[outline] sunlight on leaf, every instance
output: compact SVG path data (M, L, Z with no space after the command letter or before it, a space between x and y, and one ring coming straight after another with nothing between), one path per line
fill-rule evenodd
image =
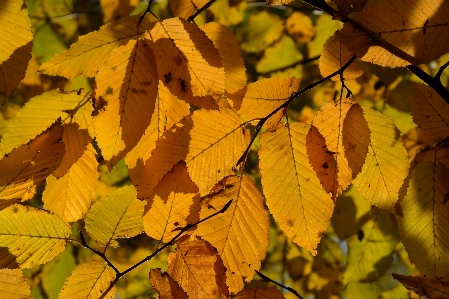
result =
M20 298L21 299L32 299L30 288L26 279L23 275L21 269L13 269L15 270L7 269L0 269L0 294L1 298L10 299Z
M173 12L173 16L174 15L181 18L187 19L191 16L199 9L200 9L209 2L211 1L209 0L171 0L170 3L170 7Z
M152 269L150 272L150 277L151 283L153 287L158 293L160 299L188 299L187 295L181 288L176 281L174 281L172 277L167 273L163 273L158 269Z
M440 280L418 277L405 276L399 274L393 273L392 276L397 280L404 286L409 290L417 294L422 298L433 299L445 299L449 298L449 282L440 281Z
M244 290L239 293L234 297L232 298L237 299L281 299L285 298L281 291L280 291L275 287L270 287L264 288L254 287L256 288Z

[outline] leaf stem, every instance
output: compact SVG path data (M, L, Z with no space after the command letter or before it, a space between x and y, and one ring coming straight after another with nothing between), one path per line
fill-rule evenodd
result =
M209 2L204 5L204 6L199 9L197 9L197 10L193 15L188 18L188 21L192 21L201 13L212 5L216 0L210 0Z
M302 299L304 299L297 291L290 287L288 287L275 281L256 270L255 271L258 275L259 276L265 281L273 283L280 287L289 291L299 298Z
M108 265L118 274L120 273L116 267L108 260L105 254L92 248L92 247L88 245L81 231L79 232L80 234L81 244L86 248L87 248L99 256L104 260L105 260Z

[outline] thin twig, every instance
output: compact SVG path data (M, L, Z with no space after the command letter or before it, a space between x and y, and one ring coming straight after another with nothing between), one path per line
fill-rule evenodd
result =
M434 78L440 80L441 82L441 76L444 71L449 65L449 59L447 62L440 67L437 73Z
M188 21L192 21L201 13L205 10L209 8L216 0L210 0L209 2L199 9L191 16L188 19Z
M325 1L326 0L303 0L301 1L312 6L327 13L332 16L333 16L334 12L333 8L328 5Z
M284 289L289 291L296 296L301 299L304 299L297 291L290 287L288 287L275 281L268 277L256 270L255 271L263 280L267 282L271 282Z
M146 9L143 14L139 17L136 27L137 27L137 36L141 35L140 34L139 29L140 31L140 26L143 21L144 18L148 12L149 12L158 19L151 11L151 7L153 0L150 0Z
M116 267L109 261L104 253L94 249L88 245L81 231L79 232L80 234L81 244L99 256L104 260L105 260L108 265L115 271L117 275L120 273Z

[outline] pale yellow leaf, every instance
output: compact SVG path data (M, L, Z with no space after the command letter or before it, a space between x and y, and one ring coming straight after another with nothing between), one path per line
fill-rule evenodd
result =
M30 286L28 284L26 279L23 275L21 269L0 269L0 295L2 299L30 299L32 298L30 290Z
M420 136L425 142L432 143L436 143L449 138L449 106L440 95L427 85L417 83L413 83L413 90L414 98L412 106L412 114L414 122L419 125Z
M100 0L100 4L103 15L103 22L106 23L111 21L116 20L129 15L139 3L139 0Z
M0 91L5 92L7 97L18 86L20 82L25 76L26 70L31 57L33 34L31 30L31 24L27 9L23 0L2 0L0 3L0 18L2 25L0 29Z
M59 178L50 175L47 179L46 184L46 188L43 193L42 200L44 203L44 208L54 213L67 222L74 222L84 217L91 204L92 197L96 187L99 174L97 168L98 164L95 156L96 152L92 145L88 144L87 148L80 158L70 167L65 175Z
M234 112L225 109L221 111L207 110L199 110L184 118L169 130L157 141L155 149L149 159L145 161L145 166L138 175L132 178L133 182L137 189L139 199L148 198L159 181L178 161L182 160L186 162L190 177L198 187L201 195L205 195L218 181L233 173L233 169L237 161L243 153L249 143L250 137L249 131L244 127L241 120Z
M143 231L142 217L144 209L145 202L138 200L136 196L136 189L132 186L126 186L115 190L109 195L96 202L87 213L85 218L86 230L92 238L102 246L109 246L118 247L117 238L124 238L136 236Z
M409 165L407 152L402 143L399 132L391 119L387 116L377 111L367 107L363 107L363 115L367 122L370 133L370 143L363 168L353 183L357 190L370 202L380 208L388 210L390 212L394 212L394 208L399 196L399 191L405 179L408 175Z
M242 291L235 296L234 299L281 299L285 298L281 291L280 291L275 287L260 288L256 286L255 288L251 289L247 289Z
M158 269L152 269L149 273L152 286L158 293L160 299L188 299L187 295L180 287L177 282L172 279L168 273L163 273Z
M435 278L440 279L449 273L449 257L447 253L449 252L449 224L447 220L447 216L449 212L449 204L444 200L446 195L449 191L449 169L443 164L439 162L437 166L433 163L427 162L417 166L412 172L406 195L400 204L402 209L403 217L397 215L398 226L401 240L411 260L422 274L429 278Z
M406 276L394 273L392 275L394 279L398 280L401 284L409 290L417 294L422 298L433 299L449 299L449 282L446 282L434 279L431 279L423 277L416 277Z
M64 155L64 144L58 141L61 138L63 130L60 126L56 126L39 136L27 145L23 145L6 156L0 160L0 200L9 200L22 197L30 199L26 192L32 191L35 185L44 180L52 171L58 167Z
M311 126L303 123L293 123L289 125L281 123L276 127L268 130L261 135L261 149L259 150L260 166L262 177L262 184L268 207L283 231L297 244L309 250L312 254L316 255L316 246L320 241L321 235L327 228L334 206L330 195L325 192L308 159L306 145L306 138Z
M265 257L269 244L268 232L269 228L269 222L263 202L263 197L250 177L229 176L218 183L202 203L200 218L203 219L219 210L232 199L233 201L228 209L224 212L199 225L195 233L213 245L218 251L227 270L226 275L226 282L230 292L236 294L244 288L243 277L247 283L253 279L256 270L260 270L261 264Z
M223 299L228 298L229 292L225 283L226 278L225 271L226 270L220 257L214 248L205 241L198 239L191 241L184 241L178 244L177 252L170 252L168 259L168 272L173 279L178 282L181 287L189 296L189 298L202 299Z
M184 227L188 224L199 221L200 200L199 191L197 187L188 176L187 169L184 162L180 162L174 166L172 170L168 172L155 188L153 193L147 201L143 217L143 225L146 234L155 239L167 243Z
M10 253L15 256L17 262L21 268L31 268L37 265L43 264L51 260L64 250L71 233L71 228L61 219L57 216L47 211L17 204L0 211L0 246L7 247Z
M97 31L92 32L80 37L77 42L71 45L70 49L54 57L50 60L41 65L39 70L44 73L50 75L56 75L68 78L74 78L80 75L84 75L87 77L94 77L105 60L114 49L125 44L131 39L136 38L137 30L137 22L140 16L139 14L134 16L121 18L120 20L111 22L103 26ZM150 25L149 17L145 17L140 26L140 32L143 33Z
M182 18L187 19L193 15L198 9L200 9L209 2L211 1L209 0L170 0L170 7L173 12L174 16Z
M111 299L115 299L116 287L111 284L117 276L113 269L108 266L105 262L95 261L90 261L79 265L75 269L72 273L66 280L58 298L61 299L96 299L100 298Z
M110 169L119 161L137 144L149 125L154 111L158 85L157 72L155 58L146 40L130 40L127 44L119 47L110 54L96 76L96 97L101 97L108 102L106 106L95 118L93 122L96 134L96 140L104 158L107 162Z

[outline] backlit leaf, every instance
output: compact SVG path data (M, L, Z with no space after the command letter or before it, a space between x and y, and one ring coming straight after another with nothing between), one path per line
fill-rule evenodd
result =
M32 298L30 290L30 286L28 284L26 279L23 275L21 269L0 269L0 294L1 298L8 299L14 299L18 298L25 299L30 299Z
M363 114L368 124L368 127L371 133L371 140L365 162L361 171L353 183L357 190L369 201L378 207L394 213L394 206L398 198L399 190L408 174L409 165L407 152L402 143L399 133L391 119L387 116L377 111L367 107L363 107Z
M142 216L145 202L137 200L136 191L133 186L126 186L116 190L109 195L96 202L90 209L86 215L85 221L86 225L86 229L90 236L102 246L118 246L117 238L125 238L135 236L143 231Z
M173 18L156 23L149 33L153 42L151 46L157 59L157 66L159 79L167 86L171 93L183 100L194 105L208 109L214 109L218 108L216 101L224 94L225 84L225 74L221 59L211 40L209 40L205 33L199 29L195 23L191 23L185 20L177 18Z
M269 226L268 218L263 203L263 196L248 176L241 177L229 176L218 183L202 203L200 218L203 219L219 210L232 199L233 201L228 209L224 212L199 225L195 233L212 244L218 251L227 270L226 275L226 283L232 293L237 293L245 287L242 277L248 282L252 280L256 270L260 270L261 264L265 257L269 244L268 232Z
M23 0L2 0L0 4L0 13L2 24L0 28L0 91L5 92L7 97L11 93L25 76L26 69L31 58L32 42L33 34L31 30L31 25L26 6Z
M47 262L51 260L64 250L72 229L61 219L57 216L47 211L16 204L0 211L0 246L7 247L12 255L16 256L16 259L21 268L30 268Z
M406 276L394 273L392 275L394 279L398 280L401 284L409 290L417 294L422 298L433 299L445 299L449 298L449 282L439 281L441 280L432 279L421 277L416 277Z
M178 161L184 160L188 168L190 178L198 186L201 195L205 195L218 181L229 175L233 174L233 169L237 161L243 153L249 143L250 134L248 130L242 126L240 118L233 112L229 110L216 111L212 110L199 110L186 117L163 134L162 138L158 140L150 158L145 162L145 166L139 175L132 179L137 189L139 198L148 198L159 181Z
M449 13L449 2L442 0L420 1L413 4L406 0L381 1L375 5L366 7L363 11L351 17L351 22L346 22L342 30L338 35L341 41L358 57L365 61L391 67L405 66L409 64L422 64L437 58L449 51L449 44L445 42L449 37Z
M412 261L422 274L426 275L429 278L436 278L440 279L449 273L449 257L447 253L449 250L449 224L447 220L447 216L449 212L449 205L444 201L444 197L449 191L449 169L440 162L436 167L434 163L427 162L419 165L413 170L406 195L400 204L402 209L403 217L397 216L399 231L402 242Z
M70 167L65 175L59 178L51 175L47 178L46 187L42 199L44 203L44 208L54 213L67 222L74 222L82 218L90 207L92 197L96 187L99 175L97 169L98 164L95 156L96 152L90 143L86 150L78 160Z
M170 252L168 259L168 272L173 279L178 282L181 287L189 296L189 298L203 299L218 298L223 299L228 298L229 294L227 287L225 283L226 278L225 271L226 270L220 257L214 248L205 241L198 239L191 241L184 241L178 244L177 252Z
M248 27L248 34L245 40L241 45L241 47L244 51L252 53L259 52L263 50L274 42L279 39L284 29L283 26L283 21L277 15L268 13L267 11L262 11L262 12L251 14L249 18Z
M244 290L237 294L234 298L235 299L281 299L285 298L281 291L280 291L275 287L270 287L264 288L254 287L256 288Z
M110 299L115 298L116 288L115 286L110 287L116 276L116 274L113 269L108 266L105 262L95 261L89 261L77 266L70 276L67 278L59 296L59 299L96 299L101 297Z
M281 123L276 127L268 130L261 135L261 148L259 152L263 188L269 209L284 232L297 244L309 250L312 254L316 255L316 247L328 225L334 206L330 195L325 192L308 159L306 145L306 138L311 126L303 123L294 123L287 125Z
M167 273L163 273L158 269L152 269L150 272L150 277L151 283L153 287L158 293L160 299L188 299L187 295L181 288L176 281L174 281L172 277Z
M61 138L63 130L60 126L57 126L39 136L28 145L24 145L14 150L9 154L0 160L0 200L10 200L16 198L27 196L27 192L35 185L44 180L60 163L64 154L64 145L58 140Z
M94 119L94 126L96 134L96 139L104 157L110 169L130 151L138 142L149 125L154 111L158 85L157 72L154 55L145 40L130 40L127 44L114 50L101 67L96 77L96 97L101 97L107 101L107 106Z
M208 0L171 0L170 3L170 7L176 17L187 19L191 16L199 9L200 9L210 1Z
M425 142L432 143L439 142L449 137L449 107L442 97L429 86L424 84L414 83L413 88L414 98L412 108L412 113L414 122L419 125L420 131L420 136Z
M343 24L339 21L333 20L332 16L327 14L323 14L317 17L315 28L316 30L316 36L311 42L307 43L308 52L310 57L316 57L320 55L326 42L335 32L337 30L342 28Z
M114 49L125 44L131 39L136 38L137 32L137 22L140 16L136 15L134 16L121 18L120 20L111 22L101 27L98 31L94 31L80 37L78 41L72 45L69 49L61 54L57 55L50 60L41 65L39 70L45 74L62 76L68 78L74 78L80 75L84 75L87 77L94 77L105 60ZM150 22L148 17L143 19L142 23L140 26L140 32L145 32L145 29L149 27Z
M197 222L200 208L200 199L197 186L192 182L188 175L185 163L182 162L175 165L171 171L167 173L155 188L153 193L147 201L143 218L143 223L146 234L155 239L167 243L187 224Z
M106 23L110 22L110 21L118 19L122 17L128 16L139 3L139 0L100 0L101 9L103 13L103 22Z
M27 143L43 132L59 118L63 119L70 118L69 113L87 99L85 94L69 93L63 92L56 90L52 90L30 99L16 114L8 123L3 133L0 145L0 157L1 157L22 145Z

